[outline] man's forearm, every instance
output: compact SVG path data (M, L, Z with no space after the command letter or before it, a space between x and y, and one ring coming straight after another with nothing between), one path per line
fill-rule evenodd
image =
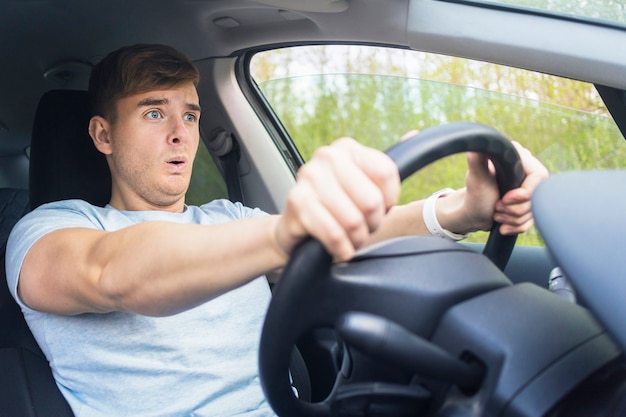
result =
M284 265L286 258L276 243L275 230L278 217L268 216L230 222L218 225L187 225L159 222L147 222L114 232L103 232L84 229L62 229L45 236L31 248L22 268L19 291L23 301L32 308L58 314L77 314L87 312L127 311L156 316L170 315L193 307L240 286L260 275Z
M393 206L385 216L379 228L372 234L367 242L368 245L388 239L397 237L413 235L429 234L424 224L422 216L423 201L418 201L403 205Z
M101 279L102 288L118 302L118 309L151 315L169 315L188 309L238 287L263 274L284 265L285 259L277 245L273 235L275 217L268 217L243 220L209 226L162 224L154 225L144 224L146 230L138 230L136 235L125 237L131 250L125 252L123 248L111 248L115 253L108 267L104 269Z

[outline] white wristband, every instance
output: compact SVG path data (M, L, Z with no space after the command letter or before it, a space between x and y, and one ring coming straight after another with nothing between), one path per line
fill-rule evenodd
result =
M446 188L434 193L425 200L423 207L423 220L426 227L431 234L431 235L453 241L458 241L467 237L467 234L459 234L448 231L441 226L436 217L435 204L438 198L446 195L456 190L450 188Z

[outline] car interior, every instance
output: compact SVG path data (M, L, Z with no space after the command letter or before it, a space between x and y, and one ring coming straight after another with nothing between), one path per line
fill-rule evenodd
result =
M12 226L27 212L50 201L79 198L103 207L110 198L111 179L104 157L92 146L87 130L89 116L86 89L90 68L109 51L134 43L164 43L180 49L193 60L202 75L198 90L202 106L201 139L223 196L277 214L304 159L250 74L250 61L257 52L299 45L344 44L384 46L481 60L593 83L622 137L626 134L626 47L626 25L526 9L490 1L458 0L160 0L152 1L0 0L0 56L5 64L0 69L0 308L0 416L74 416L55 384L51 370L7 288L4 268L6 243ZM366 250L350 263L333 265L316 242L310 241L294 256L275 288L276 300L270 307L260 347L260 370L267 398L279 416L551 416L626 416L626 338L620 327L621 299L626 289L613 281L622 277L625 259L619 253L624 200L616 190L623 184L622 165L592 176L551 179L537 198L537 222L546 246L512 246L503 264L496 267L483 253L484 243L451 244L422 237L398 240ZM473 149L490 135L470 124L429 128L390 152L410 175L439 158L422 159L426 151L418 146L431 138L439 156ZM549 281L559 272L564 269L576 289L576 303L550 292ZM613 209L591 222L589 213ZM203 199L215 198L211 190L203 190ZM443 143L452 135L458 147ZM496 248L504 247L493 231ZM300 395L291 390L290 374Z

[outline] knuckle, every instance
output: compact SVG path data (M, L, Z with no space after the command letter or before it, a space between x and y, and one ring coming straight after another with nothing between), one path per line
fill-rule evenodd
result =
M333 146L342 147L351 147L358 143L354 138L348 137L341 137L339 138L333 142Z
M375 194L370 194L366 200L362 204L362 210L366 217L371 217L372 215L376 215L380 213L384 210L384 206L385 206L382 194L377 193Z
M306 163L299 168L296 176L297 180L302 180L310 178L314 170L314 168L311 163Z
M326 237L326 241L330 247L332 252L336 252L345 244L346 238L345 234L340 229L336 228L330 228L325 233Z
M299 207L302 197L303 191L301 187L295 187L290 190L290 191L287 196L285 204L287 208L295 208Z
M314 151L312 159L316 159L328 161L334 160L336 156L336 152L331 146L325 145L327 146L322 146L318 148Z
M345 230L349 233L347 234L352 234L361 230L364 226L364 218L361 216L354 215L356 216L352 216L345 220L344 225Z

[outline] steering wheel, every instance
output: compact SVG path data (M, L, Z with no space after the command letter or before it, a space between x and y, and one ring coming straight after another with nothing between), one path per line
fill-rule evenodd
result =
M261 338L259 363L262 385L269 403L279 416L318 417L332 415L370 415L366 414L350 414L350 410L367 408L388 409L394 415L413 415L428 394L414 388L405 390L403 376L397 377L394 371L363 371L377 362L369 362L364 366L354 366L366 356L409 370L408 374L416 373L450 382L470 391L480 384L483 371L475 364L458 360L426 340L443 312L460 300L509 283L502 273L511 253L517 237L500 235L498 224L494 224L482 255L461 245L438 238L427 236L396 239L368 249L348 263L333 265L331 257L319 242L312 239L306 240L295 249L275 291L267 313ZM509 140L492 128L477 123L456 122L427 129L389 149L387 153L397 165L402 180L423 167L443 157L466 151L481 152L494 162L500 195L520 186L524 175L519 155ZM289 373L289 357L300 336L315 327L333 327L343 341L358 349L345 355L332 392L322 402L310 403L298 399L291 387ZM427 269L427 276L412 276L406 272ZM372 373L382 377L383 382L367 382ZM471 274L471 268L477 268L479 273Z

